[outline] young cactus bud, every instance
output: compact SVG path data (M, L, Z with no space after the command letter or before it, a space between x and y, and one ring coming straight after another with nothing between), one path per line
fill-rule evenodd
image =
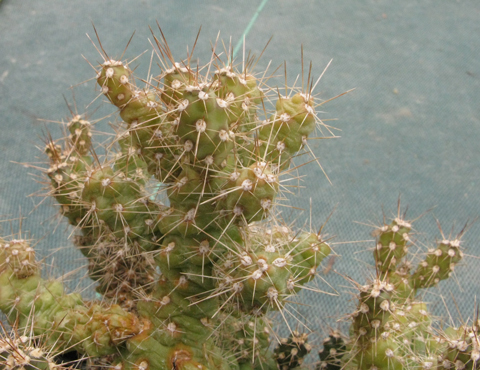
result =
M377 243L374 253L377 268L383 273L386 273L390 271L394 271L396 267L405 256L407 252L409 237L409 233L411 229L411 224L400 218L395 218L390 225L385 225L376 231Z
M111 102L118 107L121 107L131 100L133 94L130 79L131 72L129 68L120 61L108 60L103 63L100 67L101 68L97 76L97 82L101 87L103 94L108 97Z
M92 135L90 127L92 125L87 121L80 118L82 117L78 115L73 117L71 121L68 124L68 129L70 133L69 139L73 147L73 152L81 156L86 155L91 147L91 139Z
M38 266L35 260L35 253L33 249L27 241L23 239L14 239L7 242L0 238L0 273L6 269L11 269L16 278L21 279L34 275L38 272Z

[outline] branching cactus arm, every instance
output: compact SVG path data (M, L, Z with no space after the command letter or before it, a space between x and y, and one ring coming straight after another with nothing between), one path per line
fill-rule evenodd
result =
M409 258L408 251L415 243L415 239L412 235L413 226L410 222L399 216L390 223L382 225L374 232L376 243L373 254L376 268L376 277L366 285L359 285L358 305L351 316L350 338L344 339L337 335L331 336L324 342L324 350L319 353L320 361L316 369L335 369L339 368L369 370L374 369L476 369L478 365L480 342L478 338L478 318L471 322L464 322L460 328L451 327L446 329L439 326L423 300L422 290L431 288L452 275L455 267L463 257L461 238L467 226L456 237L448 238L443 235L434 248L429 248L416 267ZM341 343L341 351L339 346L331 347L336 342ZM330 351L330 356L326 355L326 351Z

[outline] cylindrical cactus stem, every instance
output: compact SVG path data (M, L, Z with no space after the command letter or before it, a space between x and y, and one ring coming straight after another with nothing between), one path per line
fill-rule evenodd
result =
M277 175L273 174L271 167L266 162L257 162L246 168L238 170L230 175L228 182L223 190L226 194L224 201L219 202L217 207L226 209L232 211L232 216L236 216L241 220L245 220L249 223L260 220L267 216L278 190L279 184Z
M132 73L128 67L120 61L108 60L101 65L97 77L97 82L101 87L102 93L116 106L120 109L120 115L125 122L129 124L144 124L146 121L149 125L154 120L161 115L161 106L157 94L153 91L146 91L138 90L132 80Z
M401 350L401 342L388 337L385 338L381 336L378 339L365 343L365 349L356 353L355 358L359 370L369 370L373 369L384 370L403 370L404 359L404 355Z
M71 144L73 153L79 156L83 156L87 154L90 149L92 144L91 139L92 135L91 128L91 124L89 121L82 119L81 115L75 115L68 123L68 130L70 131L69 140Z
M393 296L392 297L393 301L398 304L404 304L409 301L414 301L416 292L411 283L410 276L410 262L405 262L404 264L397 266L397 270L388 272L388 282L395 287Z
M179 104L182 100L184 92L192 90L192 87L205 87L198 78L188 65L176 62L170 69L165 70L160 77L163 81L163 90L161 94L162 101L169 106L173 107Z
M384 326L390 316L393 309L393 303L392 298L394 295L394 285L378 279L375 279L372 283L361 288L359 299L359 305L353 315L353 327L355 335L355 341L362 345L366 345L370 342L371 338L377 338L384 330Z
M408 243L410 239L409 234L411 227L410 223L398 217L393 220L389 225L385 225L375 231L377 242L374 252L374 256L377 267L382 274L393 271L406 255L408 248Z
M252 313L244 313L237 308L235 304L230 305L212 321L212 325L218 325L215 331L216 341L223 351L236 360L242 369L255 369L259 367L267 369L272 368L273 361L273 370L277 368L273 357L273 353L269 350L271 338L270 339L271 332L270 328L271 322L267 317L258 315L258 312Z
M217 70L214 77L212 86L216 89L216 93L219 98L229 103L229 110L238 118L236 125L240 132L248 132L255 128L257 120L255 116L257 107L261 102L264 96L263 92L257 84L257 80L253 75L246 73L235 73L230 65L225 67Z
M297 93L292 98L281 97L277 100L276 109L276 113L261 125L258 131L258 141L255 143L261 147L251 149L255 153L260 150L259 157L272 163L279 169L283 170L289 167L291 159L300 149L305 143L308 137L314 130L316 126L313 98L309 95Z
M88 170L92 167L93 160L88 154L92 144L91 139L91 124L80 116L76 115L67 123L68 129L71 133L66 140L64 151L60 145L58 145L53 142L48 142L45 148L45 152L50 160L50 166L46 171L47 176L50 178L53 191L53 195L61 207L61 213L66 217L72 225L77 225L84 220L86 213L81 198L82 187Z
M178 123L178 118L164 113L164 108L160 98L161 91L157 89L145 90L138 90L134 84L132 71L126 65L119 61L108 60L101 65L97 78L97 83L101 86L102 92L120 111L120 116L129 126L128 135L132 136L132 142L129 148L135 147L136 153L145 162L150 173L155 175L161 181L166 181L176 169L177 161L174 157L179 153L178 146L178 137L174 131ZM128 156L128 152L124 152L124 156Z
M416 289L426 288L434 286L440 281L448 278L454 270L455 266L463 257L463 253L460 247L460 241L458 238L453 240L443 240L437 244L437 248L429 250L425 260L420 263L417 269L411 277L412 286Z
M108 166L103 166L90 171L82 192L82 200L89 210L91 218L103 221L118 238L127 237L131 240L136 240L143 241L142 245L152 250L155 246L151 239L153 231L149 224L148 220L154 220L159 209L156 204L149 201L142 191L142 180L138 183L129 178L126 178L124 172L117 172Z
M239 296L244 310L259 309L264 311L282 309L285 302L291 296L296 294L298 290L315 276L317 268L321 262L330 252L330 247L316 234L305 232L295 237L292 230L286 228L279 230L256 227L252 227L246 230L244 245L239 245L236 254L227 253L214 265L214 275L220 277L217 284L220 291L224 291L227 296Z

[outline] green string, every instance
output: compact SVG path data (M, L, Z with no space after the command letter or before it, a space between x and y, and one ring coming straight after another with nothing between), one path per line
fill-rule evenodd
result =
M258 7L252 18L246 28L242 35L242 37L240 38L235 46L233 53L233 58L235 58L239 50L243 44L243 42L246 37L256 21L260 13L268 1L269 0L263 0Z

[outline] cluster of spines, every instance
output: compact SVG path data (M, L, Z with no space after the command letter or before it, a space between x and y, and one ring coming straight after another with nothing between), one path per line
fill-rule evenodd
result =
M438 367L443 370L453 369L466 370L478 369L480 366L480 340L478 330L479 321L478 321L472 325L463 325L457 328L453 327L448 328L438 337L438 341L443 344L444 348L443 352L437 358Z
M36 341L36 340L26 335L18 336L14 330L10 336L10 333L5 334L0 337L0 369L5 370L57 370L66 369L69 367L57 364L52 356L45 350L40 347Z

